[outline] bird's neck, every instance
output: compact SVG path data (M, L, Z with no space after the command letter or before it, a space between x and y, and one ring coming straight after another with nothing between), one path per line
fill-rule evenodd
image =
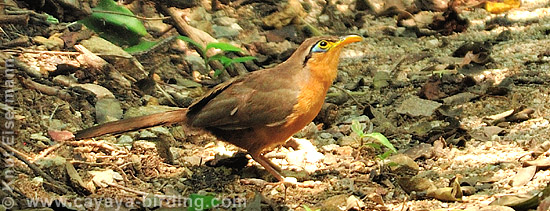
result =
M311 79L319 82L324 85L325 91L330 87L337 76L338 65L339 59L339 52L335 52L335 56L328 56L324 55L320 56L314 55L308 63L308 68L310 72Z

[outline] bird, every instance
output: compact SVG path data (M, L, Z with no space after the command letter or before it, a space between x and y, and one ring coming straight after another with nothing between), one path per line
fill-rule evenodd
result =
M362 37L357 35L345 36L319 36L306 39L287 60L273 67L252 72L242 76L233 78L214 87L186 108L143 116L124 119L95 126L79 131L74 135L77 140L96 137L107 134L115 134L160 125L180 123L199 130L205 130L219 139L237 146L247 151L249 155L279 181L286 181L281 172L281 168L265 157L264 152L276 146L284 143L313 120L321 109L329 88L337 76L339 58L343 47L349 44L362 41Z

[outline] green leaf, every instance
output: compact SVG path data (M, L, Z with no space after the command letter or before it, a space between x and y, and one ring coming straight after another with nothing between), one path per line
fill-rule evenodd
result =
M221 56L219 59L219 60L223 65L223 66L227 68L229 66L234 63L232 59L225 56Z
M217 42L219 43L208 43L206 47L206 51L207 51L211 48L214 48L219 49L223 51L236 52L242 52L243 50L237 47L232 45L232 44L221 42Z
M380 133L370 133L365 135L365 137L367 137L372 138L376 140L381 144L386 147L392 150L392 152L396 152L396 149L394 147L384 135ZM353 126L352 127L353 129Z
M222 57L224 57L223 53L219 53L215 55L207 58L206 62L208 63L209 61L213 61L218 60L218 61L222 59Z
M364 129L359 122L360 121L354 120L352 120L352 124L351 127L352 131L358 135L360 136L358 137L363 137L364 135L363 129Z
M158 43L160 41L153 41L141 40L139 44L129 47L125 49L124 50L129 53L134 53L148 50L150 49Z
M221 202L213 196L207 195L192 194L188 197L190 198L190 203L192 204L189 204L188 211L199 211L211 208L220 204Z
M177 38L189 43L190 43L195 46L199 48L199 49L202 53L203 54L207 53L206 52L206 49L200 44L196 42L190 38L185 36L181 36L181 35L177 37Z
M378 157L382 160L383 160L390 156L393 152L394 151L389 150L385 152L381 155L378 155Z
M59 20L51 15L49 14L45 14L48 16L47 17L46 21L49 23L54 24L58 24L59 22Z
M219 69L217 69L214 71L213 78L216 78L223 72Z
M135 16L130 10L123 6L118 5L117 3L112 0L100 0L98 4L95 8L92 8L92 16L100 19L104 19L105 21L110 22L116 25L123 26L130 31L141 36L147 35L147 32L142 22L136 18L130 16ZM120 13L125 14L128 16L123 15L107 13L103 13L100 11L107 11Z
M135 45L139 43L139 38L148 34L141 21L134 17L130 17L134 15L131 11L124 7L119 5L112 0L100 0L97 6L92 9L92 15L84 19L79 21L97 33L102 37L112 42L114 42L120 45L126 44L131 45ZM126 15L112 14L112 13L120 13ZM111 12L111 13L106 13L102 11Z
M244 57L239 57L231 59L233 60L233 63L240 63L253 60L258 58L255 57L253 56L242 56Z
M368 143L364 145L369 146L375 148L375 149L380 150L381 148L382 147L378 144L374 143Z

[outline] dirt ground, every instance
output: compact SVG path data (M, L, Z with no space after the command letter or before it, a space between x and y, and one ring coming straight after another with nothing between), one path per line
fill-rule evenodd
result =
M550 210L550 122L550 2L543 0L523 0L519 8L493 14L482 6L485 1L461 1L443 10L433 7L412 9L410 1L327 1L272 1L220 1L215 9L209 0L182 11L190 25L211 35L218 40L239 46L258 59L240 66L251 71L272 66L285 60L303 40L318 31L324 34L359 34L365 40L348 46L342 51L338 76L327 96L326 103L318 117L286 144L269 151L265 156L282 167L284 175L298 179L299 185L279 183L241 149L206 135L184 133L180 125L158 126L142 130L81 140L65 139L75 132L102 122L185 107L220 81L204 64L198 53L182 40L167 41L160 47L142 54L127 54L85 29L69 31L70 21L49 25L31 18L27 25L9 24L2 25L2 109L2 182L0 210L21 209L118 210L158 210L181 209L195 203L189 210L199 210L215 198L220 204L212 210L468 210ZM84 53L74 44L80 44L108 63L108 70L95 68L81 58ZM156 17L160 13L138 1L126 6L139 16ZM160 21L145 21L149 32L165 31L162 40L178 32ZM393 153L376 139L360 136L354 127L359 127L365 134L382 133L397 150ZM45 8L36 8L20 2L18 9L29 11L33 18ZM276 18L283 27L267 26ZM27 41L13 42L19 37L26 37ZM290 6L296 2L304 8Z

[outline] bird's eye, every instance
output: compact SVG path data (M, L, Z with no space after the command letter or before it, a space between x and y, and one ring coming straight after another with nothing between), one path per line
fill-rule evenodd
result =
M331 45L332 44L325 40L320 40L322 41L317 42L315 46L311 49L311 52L327 52Z

